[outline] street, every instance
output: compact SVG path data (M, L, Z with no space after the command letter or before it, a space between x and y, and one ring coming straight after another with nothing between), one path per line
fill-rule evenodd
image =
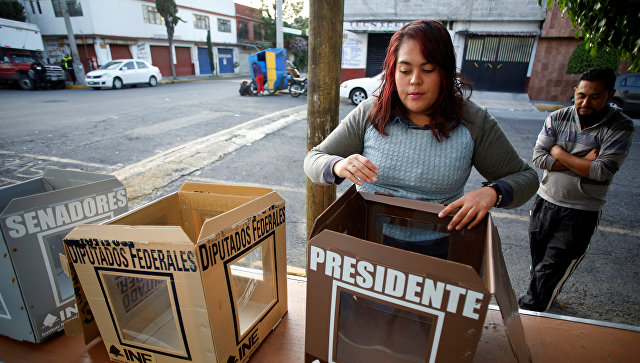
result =
M38 176L49 166L114 174L127 185L130 210L175 191L186 181L271 187L287 201L287 265L305 268L305 178L302 163L306 150L306 97L293 98L286 94L258 97L241 97L238 93L241 78L167 84L153 88L141 87L118 90L77 89L36 92L0 89L0 102L3 111L0 117L0 186L6 186ZM640 246L640 232L636 210L640 200L637 179L640 174L640 145L636 134L631 153L615 177L596 233L586 257L565 285L550 313L640 326ZM530 201L523 206L512 210L495 210L493 215L499 230L505 259L516 296L525 290L528 281L529 251L527 233ZM531 107L513 107L488 103L489 111L494 115L522 158L530 162L533 146L547 113ZM485 180L474 171L467 185L467 191L476 188ZM355 107L343 100L340 105L340 118ZM349 186L344 183L337 190L343 192Z

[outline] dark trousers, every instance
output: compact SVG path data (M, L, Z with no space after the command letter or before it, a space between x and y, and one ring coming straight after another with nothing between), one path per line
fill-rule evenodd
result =
M78 82L77 81L74 69L72 68L67 68L66 71L74 85Z
M562 286L581 261L589 248L591 238L597 226L600 215L600 211L587 211L563 207L551 203L536 195L531 213L529 232L531 260L531 280L527 292L519 298L519 304L521 308L535 311L544 311L548 310Z

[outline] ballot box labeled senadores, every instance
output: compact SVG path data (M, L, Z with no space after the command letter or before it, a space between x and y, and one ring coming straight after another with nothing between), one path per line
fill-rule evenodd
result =
M49 168L39 177L0 189L0 334L19 340L39 342L62 329L65 321L78 315L71 279L63 271L58 254L64 252L63 237L75 226L81 223L100 223L128 211L128 202L125 186L113 175Z

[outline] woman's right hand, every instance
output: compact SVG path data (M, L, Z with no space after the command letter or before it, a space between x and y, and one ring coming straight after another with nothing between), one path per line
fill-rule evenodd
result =
M360 186L363 185L363 181L369 183L377 181L376 175L380 172L373 163L364 156L358 154L354 154L335 163L333 167L333 173L338 177L347 179Z

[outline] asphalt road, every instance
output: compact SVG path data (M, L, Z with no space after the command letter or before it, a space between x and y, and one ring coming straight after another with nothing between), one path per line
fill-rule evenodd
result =
M156 88L142 87L115 91L82 89L35 92L0 89L0 130L0 186L12 184L38 176L49 166L112 173L126 183L132 209L175 191L186 181L265 186L277 190L287 201L287 261L290 266L305 268L305 178L301 163L306 152L306 97L293 98L286 94L258 97L239 97L240 78L205 81L162 85ZM639 146L637 140L626 162L616 176L610 190L608 203L603 211L599 230L594 236L590 250L580 266L566 284L551 312L566 315L640 326L640 263L640 229L636 212L640 199L636 179L640 171ZM498 210L493 213L501 238L503 250L514 290L518 294L526 288L529 265L527 233L530 202L514 210ZM515 107L488 103L488 107L523 158L529 161L536 137L547 114L529 107ZM475 171L467 184L467 189L476 188L483 180ZM340 117L344 117L354 107L344 100L340 106ZM349 186L345 183L337 188L342 192Z

